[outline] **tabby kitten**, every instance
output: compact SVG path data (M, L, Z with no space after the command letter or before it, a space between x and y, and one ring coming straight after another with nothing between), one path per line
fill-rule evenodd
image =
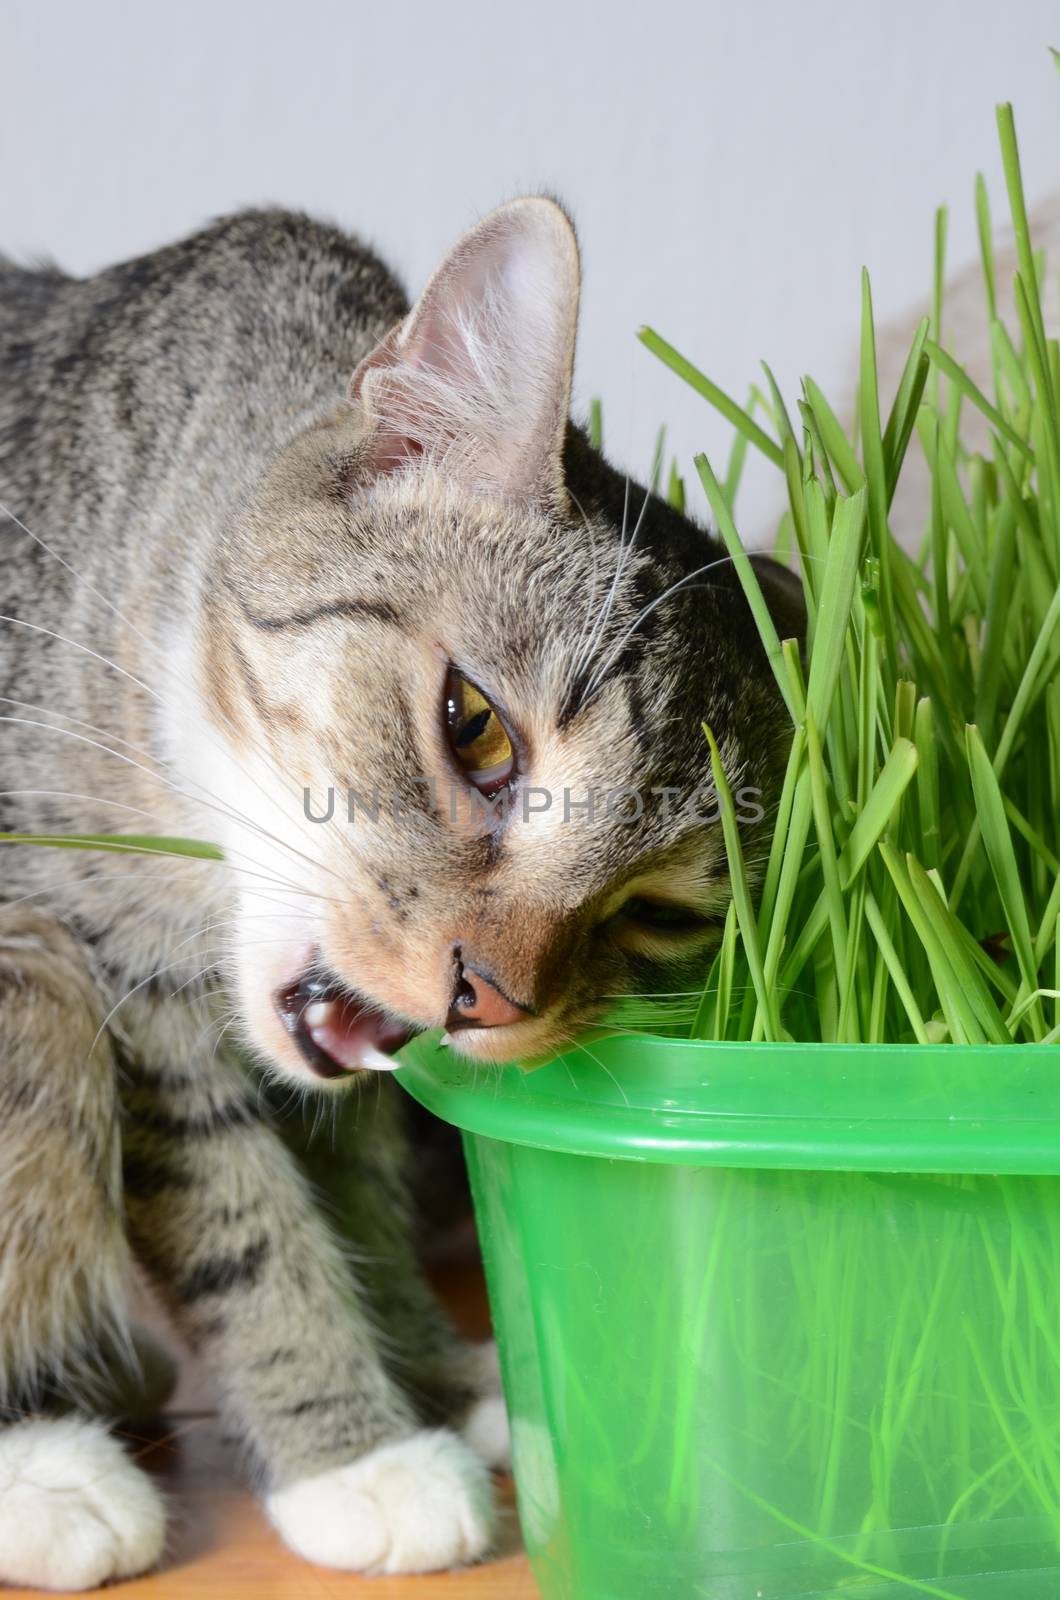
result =
M501 1408L489 1354L460 1345L418 1274L410 1244L399 1110L381 1071L411 1032L444 1025L454 1046L481 1063L534 1059L564 1044L622 993L686 988L702 971L729 898L719 825L695 797L708 778L702 719L717 733L731 783L770 801L785 741L782 709L738 586L716 543L657 499L623 483L567 421L580 279L575 234L558 205L534 197L501 207L457 244L410 313L397 281L363 245L330 227L281 211L239 213L174 246L78 282L54 270L0 265L0 491L4 504L0 665L0 826L19 831L200 836L223 846L224 863L7 847L0 856L0 1580L73 1590L148 1568L161 1554L165 1521L157 1492L93 1416L103 1351L127 1348L126 1279L134 1256L215 1374L277 1530L296 1552L332 1567L391 1572L447 1567L483 1554L494 1526L485 1457L499 1456ZM270 1104L265 1081L329 1098L334 1117L307 1168L308 1124ZM786 634L800 625L783 578L762 568Z

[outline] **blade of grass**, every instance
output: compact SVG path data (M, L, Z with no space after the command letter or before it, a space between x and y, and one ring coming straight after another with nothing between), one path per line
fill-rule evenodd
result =
M1045 686L1046 673L1042 670L1053 652L1054 635L1060 622L1060 589L1056 589L1041 628L1033 646L1003 729L993 764L995 775L1001 779L1027 712Z
M1028 288L1033 290L1031 311L1037 335L1042 348L1045 342L1044 321L1036 290L1037 276L1025 201L1012 104L1007 102L997 105L996 117L1004 171L1021 277Z
M925 351L930 359L961 391L981 412L996 430L1033 463L1034 453L1030 445L1008 422L952 357L932 340L928 338L925 342Z
M830 529L834 521L838 499L833 499L830 505L821 484L815 479L803 485L803 501L805 509L807 545L806 563L803 567L803 579L808 615L807 642L808 653L812 651L812 641L815 637L821 585L828 555Z
M707 983L700 998L690 1034L693 1039L710 1038L723 1041L726 1037L731 999L738 929L734 903L730 901L726 914L721 942Z
M773 415L776 422L782 446L789 440L797 447L797 443L788 411L773 373L768 363L763 360L761 364L767 380L773 403Z
M723 486L726 503L733 511L744 470L748 447L746 435L737 430L733 434ZM748 402L747 412L752 418L757 402L755 389L752 387Z
M666 428L663 424L658 431L653 452L650 480L651 493L658 494L661 481L666 437Z
M989 321L993 323L997 316L996 281L994 262L993 233L988 194L983 173L977 173L975 183L975 204L981 264L987 303Z
M779 920L782 932L797 876L792 845L797 827L793 829L798 783L803 770L805 738L804 730L801 726L796 729L790 749L772 833L760 904L761 921L772 929ZM790 860L792 864L789 868L790 884L786 909L778 898L784 864Z
M791 990L799 978L807 961L814 953L829 924L827 897L822 889L809 914L802 922L795 939L786 953L786 958L780 971L779 986L781 993L786 994ZM807 794L809 798L809 777L807 772Z
M936 884L911 854L906 856L906 867L911 885L946 957L962 994L989 1042L1003 1044L1011 1042L1011 1037L1003 1019L976 965L970 958L960 935L963 931L950 911Z
M1014 283L1014 299L1028 357L1028 364L1039 401L1031 416L1031 430L1035 443L1035 454L1039 467L1038 491L1043 506L1055 508L1060 490L1060 432L1048 350L1040 331L1041 310L1036 285L1029 289L1021 273L1017 273ZM1060 540L1060 524L1054 516L1052 520L1054 533Z
M857 819L839 856L838 868L842 889L848 891L868 860L889 824L918 767L919 758L915 744L899 736L885 763L863 809Z
M176 837L123 835L38 835L0 832L0 844L41 846L45 847L171 856L197 859L224 860L223 851L213 843Z
M928 870L939 865L942 838L939 781L939 765L934 726L934 709L930 700L925 697L918 701L914 725L914 739L918 755L918 771L917 790L920 838L923 859Z
M882 841L877 848L887 868L914 931L926 954L942 1010L955 1043L986 1043L985 1035L961 989L949 958L945 943L939 938L934 921L925 912L911 882L906 863L886 841Z
M1036 971L1044 961L1056 932L1057 920L1060 916L1060 874L1057 875L1043 914L1035 944L1034 958ZM1056 956L1060 961L1060 950Z
M790 698L790 690L782 660L780 640L749 558L741 542L723 493L705 454L695 456L695 464L706 493L720 533L742 587L782 695L794 722L795 718Z
M892 941L886 923L874 897L868 893L865 902L865 915L895 989L901 1001L917 1042L922 1044L928 1042L924 1021L909 983L904 966L900 959Z
M971 723L966 730L967 757L979 823L985 848L1005 914L1024 985L1031 991L1037 986L1037 971L1028 916L1002 795L996 774L977 728ZM1040 1007L1029 1015L1036 1039L1046 1031Z
M883 449L887 487L887 507L891 505L914 426L930 369L930 362L923 350L929 324L925 317L919 324L902 374L883 437Z
M948 208L942 206L936 209L934 224L932 292L932 306L930 322L930 332L935 343L942 340L942 309L945 274L945 260L948 229ZM938 375L935 371L932 375L932 397L935 412L941 415Z
M1015 829L1028 844L1042 865L1051 873L1056 873L1060 868L1060 860L1040 834L1023 815L1009 796L1005 795L1003 800L1006 817Z
M844 1014L848 1011L849 998L845 985L848 972L848 925L842 889L828 793L827 778L823 754L812 711L808 709L806 720L807 757L815 825L837 973L843 984L840 995L840 1011Z
M865 485L865 476L855 452L824 395L812 378L808 376L803 379L806 398L829 460L840 476L848 493L854 494Z
M991 326L991 352L998 398L999 409L1002 408L1003 395L1002 378L1008 387L1012 404L1018 413L1029 413L1031 394L1028 381L1007 329L1001 321L995 319ZM1013 424L1023 436L1029 420L1029 415L1024 415ZM1022 459L1026 463L1028 458L1024 455Z
M862 489L851 497L838 501L824 574L821 582L818 631L814 639L807 688L807 709L818 728L827 726L845 650L846 634L862 552L866 520L866 490Z
M641 342L666 365L714 406L739 432L777 467L783 467L783 457L781 447L763 431L741 407L651 328L643 326L637 333Z
M898 652L893 603L891 568L891 540L887 520L888 507L890 499L881 431L874 324L870 282L867 271L862 269L862 295L861 342L858 393L858 415L861 434L863 462L868 492L867 507L871 549L879 564L879 588L885 647L890 671L897 673Z
M987 587L985 550L963 494L955 459L942 434L938 436L936 460L933 464L941 492L942 506L947 526L952 529L964 560L966 571L973 585L979 610L986 609Z
M1060 1001L1060 989L1052 988L1038 988L1024 998L1015 1005L1008 1018L1008 1028L1014 1032L1020 1021L1030 1012L1031 1008L1044 999L1051 999L1055 1002Z
M711 729L704 722L703 731L708 743L714 787L720 803L722 827L728 862L731 890L744 951L757 997L767 1040L778 1040L781 1032L775 991L767 987L765 983L755 914L739 834L739 827L730 787L717 743Z
M808 513L805 500L804 465L793 439L789 435L784 442L784 465L791 521L800 558L800 565L803 572L807 571L809 564L809 533L807 523Z
M830 512L838 492L836 486L831 464L823 442L817 422L810 405L803 397L797 402L809 442L809 447L804 447L804 462L809 470L811 457L823 480L821 487L829 507ZM818 481L815 476L812 481Z
M992 739L1000 690L1010 608L1012 601L1015 575L1016 519L1010 496L1003 506L997 521L987 587L983 641L975 689L975 718L986 739ZM999 458L999 464L1004 460L1003 453Z
M686 498L684 481L679 472L676 456L672 461L668 483L667 494L668 503L682 515L686 509Z

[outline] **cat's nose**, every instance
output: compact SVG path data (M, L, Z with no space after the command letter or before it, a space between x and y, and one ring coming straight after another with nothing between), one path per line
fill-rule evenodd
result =
M514 1023L523 1019L529 1014L528 1010L513 1001L481 974L458 960L456 985L446 1021L447 1030L474 1027L488 1028Z

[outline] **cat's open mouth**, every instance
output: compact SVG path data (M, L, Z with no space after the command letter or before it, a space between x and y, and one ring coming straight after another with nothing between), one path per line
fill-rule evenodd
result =
M310 1068L320 1077L331 1078L359 1070L393 1070L398 1064L392 1057L418 1030L381 1012L377 1005L350 989L334 976L308 970L300 978L276 991L274 999L279 1016Z

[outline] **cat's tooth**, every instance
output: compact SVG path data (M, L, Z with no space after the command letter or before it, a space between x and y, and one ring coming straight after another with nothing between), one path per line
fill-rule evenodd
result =
M309 1004L305 1009L302 1015L302 1019L305 1025L311 1032L315 1029L323 1027L330 1021L334 1002L323 1000L318 1000Z
M360 1049L356 1065L361 1067L377 1071L394 1071L399 1065L398 1061L370 1045L365 1045Z

